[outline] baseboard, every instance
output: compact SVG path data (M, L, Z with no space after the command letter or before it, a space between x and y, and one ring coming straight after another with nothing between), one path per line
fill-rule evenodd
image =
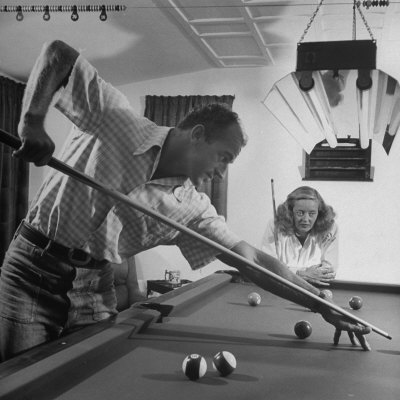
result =
M391 293L400 294L400 285L379 283L346 281L336 280L330 284L330 289L343 289L348 290L367 291L372 292Z

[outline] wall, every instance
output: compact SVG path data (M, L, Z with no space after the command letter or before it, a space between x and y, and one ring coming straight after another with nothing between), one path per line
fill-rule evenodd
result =
M303 151L261 103L274 82L290 72L273 68L258 68L253 69L218 69L126 85L119 88L127 95L135 109L142 114L144 110L144 95L178 95L205 94L214 95L231 94L237 96L232 107L240 116L249 140L248 144L229 170L228 203L228 225L245 240L254 245L259 245L267 220L272 216L272 203L270 185L271 177L275 182L275 195L277 204L281 203L289 192L298 186L308 184L319 190L327 202L336 209L340 230L340 265L337 278L350 281L389 283L400 284L400 270L397 259L397 249L400 238L400 226L396 220L399 210L400 140L395 141L389 157L380 145L373 143L372 164L375 168L374 182L302 182L300 171L303 164ZM181 269L182 278L195 280L225 266L218 261L194 273L175 247L159 247L136 256L139 279L163 279L165 269ZM51 114L48 121L51 132L57 135L57 142L62 143L61 132L65 125L55 113ZM42 172L33 170L32 189L39 183Z

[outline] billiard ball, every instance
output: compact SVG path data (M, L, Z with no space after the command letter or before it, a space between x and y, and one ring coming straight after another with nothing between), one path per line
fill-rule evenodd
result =
M226 376L232 373L236 368L237 363L235 358L233 354L227 351L221 351L214 355L213 360L213 367L219 372L221 376Z
M207 364L205 358L198 354L191 354L186 356L182 364L182 368L183 372L189 379L194 381L199 379L204 376L207 370Z
M294 331L298 338L303 339L304 339L310 336L312 332L312 328L311 324L307 321L303 321L303 320L297 322L294 327Z
M329 299L332 299L333 298L333 294L332 291L331 291L327 289L320 290L322 291L320 292L324 293L325 297Z
M261 301L261 297L258 293L254 292L253 292L248 295L248 302L251 306L255 306L259 305Z
M358 296L354 296L349 300L349 304L350 306L353 310L357 310L361 308L363 303L362 298Z

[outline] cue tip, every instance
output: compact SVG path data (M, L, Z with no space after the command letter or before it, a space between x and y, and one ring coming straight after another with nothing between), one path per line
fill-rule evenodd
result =
M372 330L373 331L390 340L392 340L392 336L391 336L386 332L380 330L370 326Z
M386 338L390 340L392 340L392 335L391 337L388 333L384 332L379 332L377 331L375 332Z

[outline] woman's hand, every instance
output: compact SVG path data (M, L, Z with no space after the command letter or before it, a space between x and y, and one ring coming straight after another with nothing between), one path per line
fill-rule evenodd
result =
M329 283L334 279L336 275L334 270L332 266L327 262L323 262L323 263L298 270L297 273L299 276L308 282L315 285L325 286L329 286Z

